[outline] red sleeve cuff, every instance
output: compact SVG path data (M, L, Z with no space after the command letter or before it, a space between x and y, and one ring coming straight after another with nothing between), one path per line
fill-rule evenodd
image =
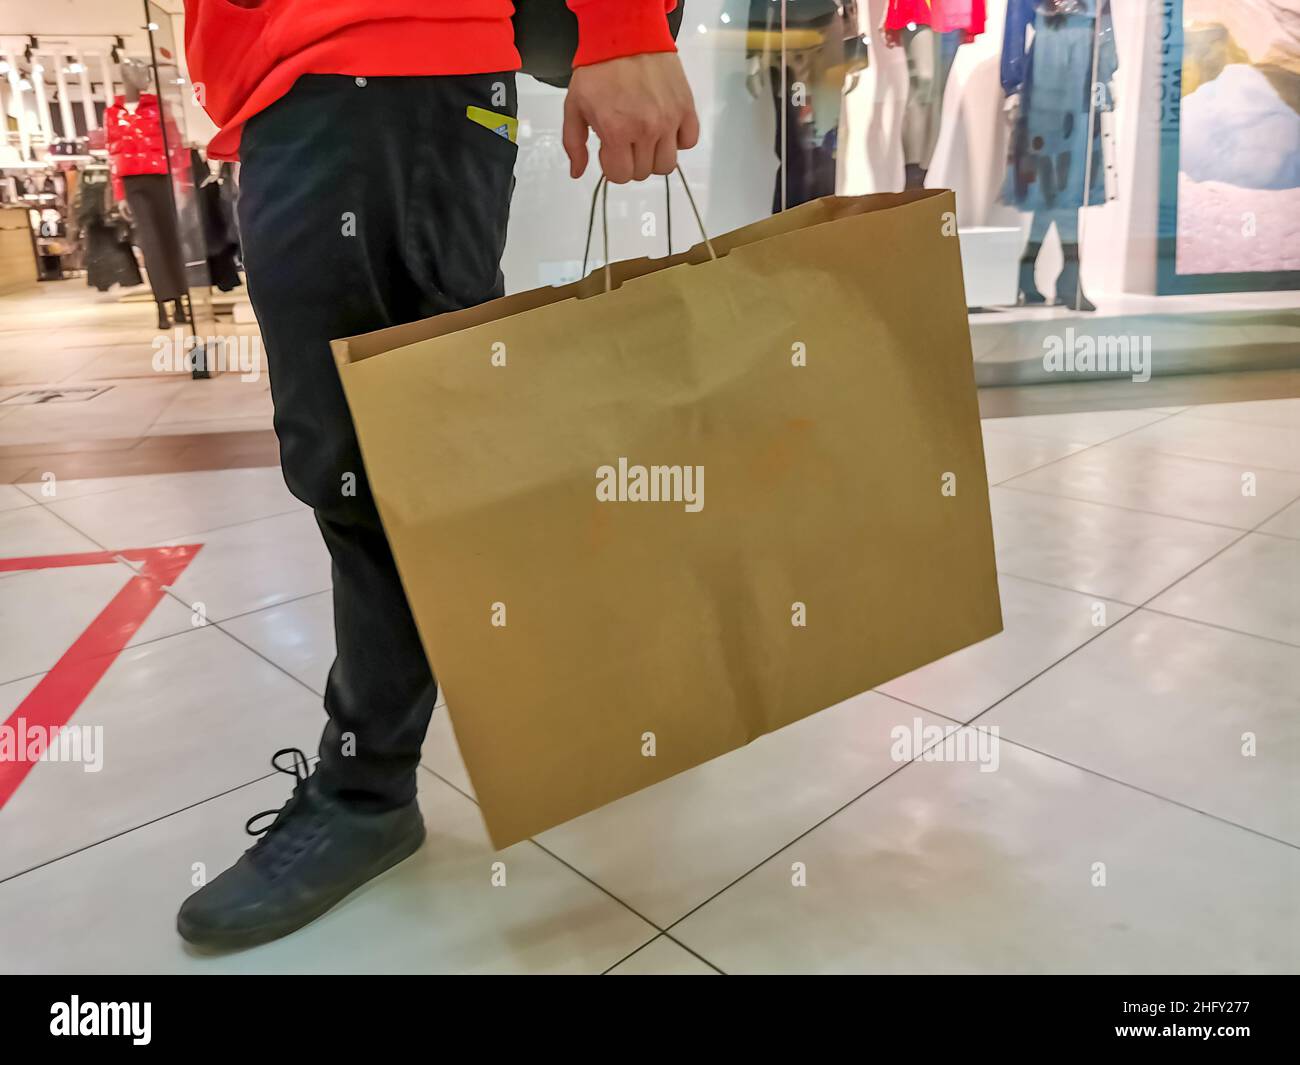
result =
M574 67L590 65L616 58L638 54L675 51L676 47L667 23L666 13L675 6L676 0L567 0L568 5L577 16L579 25L579 45L573 61Z

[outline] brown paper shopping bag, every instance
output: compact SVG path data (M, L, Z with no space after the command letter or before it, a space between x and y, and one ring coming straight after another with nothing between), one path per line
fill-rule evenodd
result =
M1001 630L985 471L951 192L927 191L814 201L664 259L623 262L564 288L539 290L334 344L374 494L431 664L444 689L458 741L494 844L503 847L710 759Z

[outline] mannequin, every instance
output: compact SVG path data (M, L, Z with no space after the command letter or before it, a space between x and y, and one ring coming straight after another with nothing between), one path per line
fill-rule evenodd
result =
M1034 270L1044 240L1054 224L1062 245L1064 265L1056 281L1056 303L1076 310L1095 311L1080 285L1079 212L1083 206L1106 202L1099 113L1115 106L1110 84L1118 66L1108 0L1009 0L1003 49L1001 75L1011 132L1002 202L1033 214L1028 243L1021 259L1018 300L1021 305L1045 305L1046 297L1035 287ZM1032 28L1032 44L1025 45Z
M773 213L835 192L837 143L843 93L852 88L867 65L866 41L859 28L857 0L804 0L786 7L783 31L780 5L767 0L751 0L747 52L747 89L756 100L761 96L766 72L776 114L775 149L779 162L773 198Z
M944 92L959 45L972 43L985 28L985 0L888 0L882 28L885 43L888 48L904 47L908 67L909 87L902 132L905 167L905 189L923 188L939 136Z
M186 288L178 227L172 196L160 107L157 95L147 91L151 83L151 71L146 63L124 58L121 69L124 91L105 112L106 139L116 199L126 202L157 306L159 329L171 328L167 305L171 301L178 325L189 321L183 301ZM166 144L175 158L180 159L180 131L169 125Z

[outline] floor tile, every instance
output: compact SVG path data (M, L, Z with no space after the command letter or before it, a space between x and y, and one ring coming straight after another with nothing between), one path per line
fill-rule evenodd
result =
M1166 587L1242 534L1235 530L1125 510L1119 508L999 487L990 490L998 571L1137 605Z
M188 603L203 603L209 620L216 621L265 608L331 588L330 560L311 512L304 510L224 528L196 537L204 546L174 586L175 593Z
M1231 421L1255 425L1269 425L1300 430L1300 399L1286 398L1282 399L1252 401L1218 404L1203 404L1195 408L1195 417Z
M1300 846L1300 649L1141 610L990 711L979 723L1001 726L1002 737ZM1253 754L1242 753L1245 735L1254 733L1256 748Z
M1089 501L1169 516L1245 529L1253 528L1300 494L1300 474L1266 468L1251 469L1238 465L1130 449L1127 438L1092 448L1006 482L1005 487Z
M1281 640L1300 645L1300 542L1280 537L1251 534L1185 578L1154 600L1151 605L1154 609L1265 637Z
M719 975L715 969L667 937L661 935L610 970L607 975Z
M168 424L201 422L259 416L269 428L272 414L271 397L264 373L256 379L245 381L238 373L223 373L205 381L187 382L187 386L179 391L157 418L149 431L157 431Z
M95 772L72 762L48 762L35 765L0 812L0 877L5 877L135 827L263 775L273 751L291 745L313 751L324 717L317 697L212 626L124 650L73 715L70 724L102 728L102 768ZM5 718L17 709L25 690L0 687L0 710Z
M898 725L910 730L914 720L938 724L932 715L868 692L760 739L738 750L603 807L537 837L544 846L661 927L670 924L900 766L893 758L891 730Z
M1287 507L1259 527L1259 532L1296 539L1300 539L1300 499Z
M1042 438L995 430L986 430L983 435L983 442L987 472L990 484L995 484L1082 450L1086 445L1080 443Z
M1129 409L988 419L983 423L987 429L998 432L1006 432L1084 444L1095 444L1165 419L1167 415L1157 411L1142 409Z
M138 488L155 479L160 475L137 474L121 476L94 478L58 478L52 482L30 482L16 486L35 502L46 503L76 499L89 495L129 488Z
M103 550L101 546L77 531L42 507L34 506L0 511L0 559Z
M15 572L0 582L0 683L51 669L132 578L133 571L124 564L112 562L101 565L56 568ZM169 635L190 631L194 627L192 612L170 596L163 596L127 643L130 647Z
M48 921L20 921L0 937L0 969L10 972L89 973L145 972L176 973L601 973L655 935L655 929L527 841L498 854L492 851L475 805L429 775L421 774L421 804L429 834L421 851L345 901L318 922L282 940L240 953L204 956L185 947L174 932L174 912L191 890L194 863L202 863L210 877L231 862L249 843L242 826L250 814L282 804L290 791L287 776L277 775L0 885L0 912L58 914L60 934L51 938ZM505 886L493 886L494 872L504 871Z
M176 390L191 382L138 379L118 379L94 383L111 386L109 390L91 399L79 402L53 403L20 406L11 411L4 422L4 443L10 445L57 441L64 438L91 440L118 437L135 438L144 433L175 395Z
M241 433L265 431L273 428L272 416L269 411L264 414L238 416L238 417L185 420L155 423L148 428L146 435L150 438L187 434L216 433Z
M0 357L0 397L12 391L21 391L25 387L40 387L62 382L94 361L99 355L98 348L72 348L51 351L41 350L41 345L33 341L23 346L26 350L6 349Z
M434 710L422 749L421 764L472 799L476 795L459 750L448 710L444 704L440 704Z
M17 486L0 484L0 512L33 505L35 501Z
M1003 575L999 580L1004 631L879 687L878 691L965 723L1132 611L1126 605Z
M250 468L157 475L145 478L142 483L102 493L87 494L71 500L57 499L46 504L50 511L96 541L112 547L134 547L165 540L190 539L210 530L304 509L302 504L287 490L280 469Z
M1300 470L1300 429L1264 424L1246 423L1199 417L1196 407L1139 430L1124 438L1126 445L1136 450L1156 450L1164 453L1236 464L1249 468L1266 467L1295 472Z
M335 655L332 592L326 591L224 621L221 627L319 694L323 694L329 670Z
M1197 973L1294 972L1300 963L1300 851L1004 742L997 771L984 774L971 764L914 762L672 929L672 936L728 973ZM796 888L795 862L804 864L806 886ZM1093 886L1102 871L1106 886Z

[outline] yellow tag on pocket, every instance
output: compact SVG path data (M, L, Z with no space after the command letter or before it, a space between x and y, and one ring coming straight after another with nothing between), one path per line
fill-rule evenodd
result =
M478 106L469 105L466 114L469 119L513 143L517 143L518 129L518 120L510 116L494 112Z

